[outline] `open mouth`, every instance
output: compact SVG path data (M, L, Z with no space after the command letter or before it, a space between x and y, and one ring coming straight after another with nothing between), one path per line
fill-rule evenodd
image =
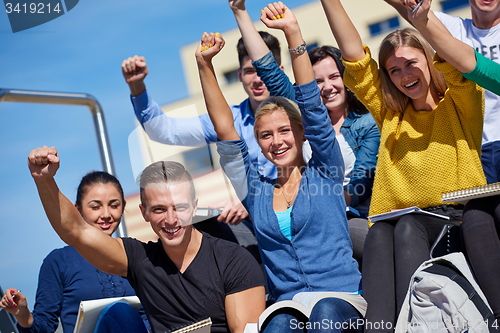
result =
M253 88L252 90L255 95L260 95L264 93L265 91L265 89L263 88Z
M414 87L418 82L418 80L416 80L406 85L404 85L405 88L410 89Z
M323 95L323 98L326 100L330 100L335 98L338 94L339 93L334 92L336 93L331 93L327 95Z
M98 223L99 227L104 230L105 230L110 228L112 224L111 222L105 222L101 223Z
M181 228L180 226L174 229L169 229L163 228L163 231L168 234L172 235L179 231Z
M284 149L281 149L273 152L274 155L278 157L283 155L290 149L288 148Z

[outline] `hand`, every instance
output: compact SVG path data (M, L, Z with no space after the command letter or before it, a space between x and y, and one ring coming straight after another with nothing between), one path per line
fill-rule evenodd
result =
M16 317L22 312L27 310L27 303L25 295L15 288L8 288L3 296L0 300L0 307L4 309L8 312Z
M404 0L404 4L407 9L408 13L408 18L413 25L417 26L426 23L428 19L428 15L430 8L431 4L431 0Z
M147 66L145 57L135 55L124 60L121 65L122 69L122 73L126 81L129 86L131 93L134 97L138 96L144 92L146 88L144 82L144 80L148 74L149 70Z
M135 55L135 56L127 58L128 59L123 60L121 67L123 76L124 76L125 80L128 84L136 82L142 82L145 78L148 75L149 71L147 66L145 57Z
M200 43L195 53L196 58L204 61L208 63L211 62L212 58L218 54L221 51L225 44L225 41L219 33L208 33L204 32L202 36Z
M230 8L234 11L243 11L246 9L245 6L245 0L230 0L228 1Z
M292 11L288 8L281 1L279 2L272 3L262 9L261 14L261 21L269 28L283 30L294 25L299 26L295 16Z
M243 220L248 219L249 214L241 202L238 200L235 202L231 200L227 200L227 201L217 205L209 206L209 208L217 209L221 209L222 213L218 216L217 221L227 223L232 225L236 225L242 222Z
M59 167L60 160L58 156L58 153L55 147L49 147L45 146L43 147L34 149L30 153L28 157L28 166L30 171L33 178L54 177Z

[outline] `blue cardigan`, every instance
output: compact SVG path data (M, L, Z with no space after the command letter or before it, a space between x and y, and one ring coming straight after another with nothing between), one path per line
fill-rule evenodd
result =
M380 134L377 126L373 118L370 113L360 114L351 110L343 123L340 132L351 148L355 156L356 160L349 183L343 187L351 195L351 206L358 209L358 205L365 203L371 196L377 159L377 154L380 142ZM292 83L285 73L276 62L270 51L267 55L251 63L256 69L258 75L262 79L272 96L282 96L295 101L295 95ZM365 206L364 211L360 211L361 217L366 217L368 212Z
M300 187L291 212L292 240L288 240L281 232L273 206L273 191L276 180L261 175L250 162L248 149L244 140L217 142L218 150L221 157L221 164L253 220L256 236L267 275L269 291L272 298L278 301L292 298L297 292L312 291L329 291L356 292L360 290L361 275L352 256L352 245L349 237L343 192L343 161L327 111L321 101L316 81L295 88L296 100L301 110L306 137L310 143L313 154L302 175Z

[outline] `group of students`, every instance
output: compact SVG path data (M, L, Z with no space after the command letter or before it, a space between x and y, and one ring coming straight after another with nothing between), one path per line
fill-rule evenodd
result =
M167 332L211 316L213 332L243 332L246 323L255 322L266 306L265 285L267 289L267 303L291 299L296 293L334 291L357 295L368 304L366 314L360 314L350 302L339 298L324 298L312 308L308 322L361 323L365 325L311 325L307 332L339 332L343 326L357 332L392 332L413 272L430 257L429 250L443 228L443 219L421 215L404 215L396 221L378 221L368 229L367 216L413 206L449 217L452 223L462 224L466 253L496 318L500 318L500 295L496 287L500 273L498 224L500 220L500 197L473 200L465 206L444 204L440 198L443 193L486 184L481 157L490 182L499 180L494 174L496 142L487 145L488 154L481 155L485 106L483 86L498 95L500 88L500 66L452 36L430 9L430 0L404 0L404 8L399 1L386 0L416 27L394 30L382 40L377 64L338 0L320 0L339 49L327 45L308 52L294 13L280 1L263 8L260 20L269 28L283 31L290 53L295 85L282 70L272 35L257 32L246 10L244 0L228 0L243 38L239 41L240 79L249 98L238 106L228 106L218 84L211 60L224 48L224 39L217 33L204 33L195 54L208 115L199 116L198 123L165 116L147 93L144 81L148 71L143 57L126 58L121 69L129 86L136 115L151 139L171 144L200 145L216 141L222 166L242 203L227 207L219 219L233 225L250 220L260 252L266 279L254 258L239 246L198 231L191 223L196 211L196 195L190 174L179 163L159 161L147 167L140 177L141 214L159 237L158 242L143 243L134 239L109 237L118 225L125 203L121 189L115 178L111 181L82 182L75 206L60 193L54 179L60 161L55 148L42 147L31 152L27 161L49 221L68 246L49 255L42 266L34 313L28 311L25 296L10 287L0 301L0 306L16 316L22 332L52 332L61 316L65 333L72 330L79 300L131 294L130 285L141 301L148 320L130 316L130 321L148 331ZM262 332L285 332L299 330L289 323L305 320L291 311L279 311L267 319ZM77 273L88 275L82 278L102 283L103 296L73 289ZM109 320L108 331L119 331L122 323ZM113 280L113 289L106 294L103 279ZM68 261L61 253L66 250L75 259ZM499 7L494 13L500 22ZM487 3L500 6L497 0Z

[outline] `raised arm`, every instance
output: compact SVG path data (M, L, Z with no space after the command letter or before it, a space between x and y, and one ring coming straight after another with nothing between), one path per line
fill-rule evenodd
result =
M407 0L406 8L409 20L420 32L436 51L438 55L449 63L462 73L467 73L473 70L476 65L476 57L473 48L457 39L453 37L449 31L444 26L436 24L435 21L429 18L431 0L419 0L423 2L418 9L412 14L412 8L417 5L415 0Z
M212 63L212 59L224 46L225 42L219 33L203 33L200 43L195 54L198 67L201 85L207 110L214 127L217 136L220 141L226 141L239 140L240 138L234 126L232 112L224 97L217 81Z
M292 63L292 67L296 83L298 85L309 83L315 79L314 73L307 53L305 49L304 40L301 33L299 25L295 16L292 11L285 6L282 2L276 2L269 5L262 10L261 21L269 28L282 30L284 33L289 47L292 51L290 52Z
M256 29L245 7L245 0L229 0L228 2L231 10L232 10L249 56L252 61L258 60L270 52L269 48L265 43Z
M354 25L347 14L340 1L341 0L321 0L322 5L326 15L332 32L344 59L350 62L355 62L364 58L365 54L361 38Z
M37 188L43 207L52 226L63 241L77 249L81 255L97 268L108 273L123 276L127 276L127 257L121 239L114 239L86 223L76 208L60 191L55 181L54 177L59 167L60 160L55 147L44 146L31 151L28 157L28 166Z

